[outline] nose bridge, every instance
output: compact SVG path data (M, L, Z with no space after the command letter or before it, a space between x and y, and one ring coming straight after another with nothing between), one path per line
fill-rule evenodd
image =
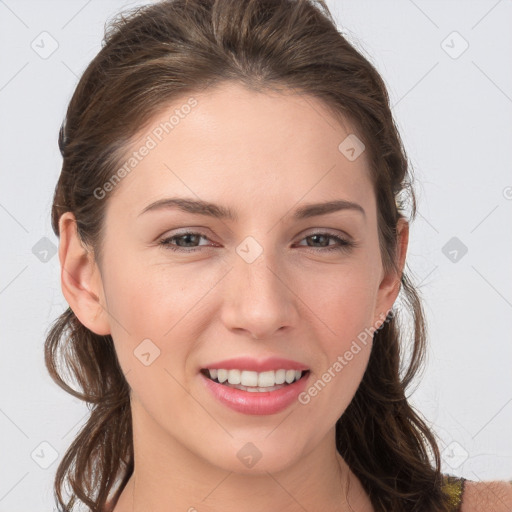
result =
M236 280L240 298L247 300L255 306L259 304L263 307L271 306L271 303L283 297L283 285L277 276L279 264L277 263L272 251L268 249L263 251L252 261L247 259L239 255L235 264L233 279ZM249 241L249 252L256 250L251 246Z
M236 266L238 277L247 287L262 296L270 294L273 295L274 290L277 286L276 280L278 281L276 274L278 273L275 259L272 255L270 250L260 252L262 253L252 261L246 261L243 257L239 257L239 261L237 261Z
M257 338L262 338L270 335L282 327L291 325L295 320L294 312L293 294L286 284L286 278L282 275L282 266L271 249L264 249L256 240L248 238L237 247L233 268L229 276L229 288L224 305L224 320L229 328L237 328L249 331Z

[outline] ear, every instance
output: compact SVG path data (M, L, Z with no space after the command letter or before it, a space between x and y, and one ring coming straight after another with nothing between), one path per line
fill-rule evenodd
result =
M400 217L397 223L397 252L396 256L398 269L398 274L393 268L390 272L383 276L379 288L374 320L374 325L380 325L384 320L387 314L392 307L399 293L401 284L401 280L406 258L409 238L409 224L405 218Z
M96 334L101 335L111 334L101 276L92 251L85 246L79 237L75 217L71 212L66 212L59 218L59 233L60 237L59 250L59 257L61 268L61 284L64 297L81 323Z

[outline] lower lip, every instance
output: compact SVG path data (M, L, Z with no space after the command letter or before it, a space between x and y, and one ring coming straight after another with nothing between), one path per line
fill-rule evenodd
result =
M298 400L298 396L305 388L310 373L291 384L285 386L279 390L267 392L250 392L237 389L215 382L204 375L200 373L201 378L207 388L221 403L238 412L251 415L266 415L275 414L282 411L291 405L294 401Z

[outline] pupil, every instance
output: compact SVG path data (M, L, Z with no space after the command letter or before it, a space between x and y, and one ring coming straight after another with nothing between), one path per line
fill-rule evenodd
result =
M183 239L189 240L185 242L186 244L190 243L190 237L197 237L197 235L191 234L186 234L181 237Z
M326 239L325 235L312 235L311 237L312 239L316 239L317 243L319 238L321 239L323 239L321 238ZM320 244L323 246L325 246L325 242L324 244Z

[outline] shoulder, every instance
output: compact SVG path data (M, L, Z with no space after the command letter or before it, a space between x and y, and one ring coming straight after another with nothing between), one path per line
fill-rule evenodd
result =
M465 483L461 508L459 512L479 512L483 511L496 512L508 512L512 511L512 481L476 481L466 480Z

